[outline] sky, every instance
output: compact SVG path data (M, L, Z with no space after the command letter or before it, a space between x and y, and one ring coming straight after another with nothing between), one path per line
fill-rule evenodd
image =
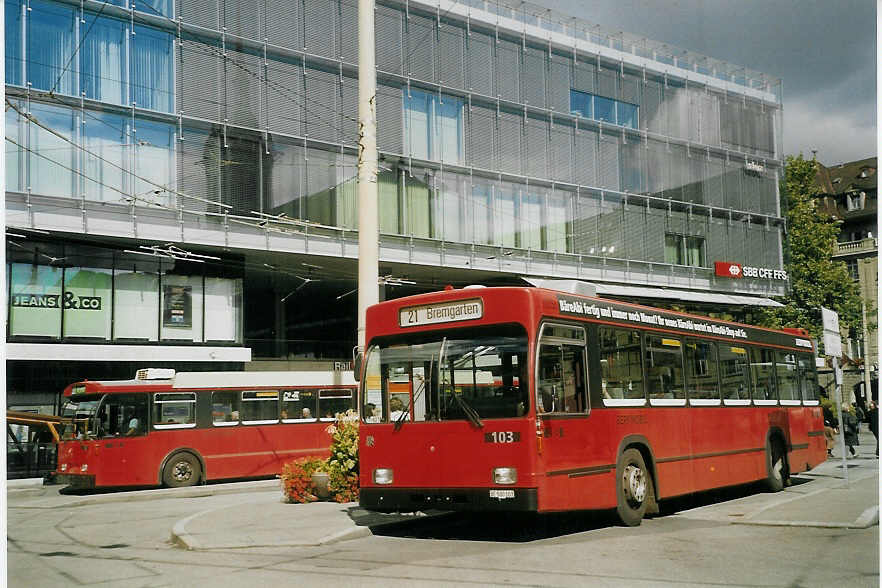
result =
M876 122L876 0L531 0L536 4L589 21L613 32L623 31L666 43L783 79L784 155L803 153L808 157L817 149L817 159L826 166L875 156L877 143Z

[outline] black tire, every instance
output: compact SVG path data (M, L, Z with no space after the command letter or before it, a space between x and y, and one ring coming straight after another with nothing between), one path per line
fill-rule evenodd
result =
M771 438L767 443L766 452L767 478L765 484L767 490L771 492L778 492L782 490L789 480L789 470L786 453L784 445L779 438Z
M173 455L167 462L163 470L162 479L165 486L174 488L179 487L184 487L196 485L200 481L201 475L201 467L199 461L190 453L181 452Z
M624 451L620 457L616 469L617 514L623 525L628 526L639 526L646 512L649 501L654 500L652 479L647 469L641 453L637 449L629 448Z

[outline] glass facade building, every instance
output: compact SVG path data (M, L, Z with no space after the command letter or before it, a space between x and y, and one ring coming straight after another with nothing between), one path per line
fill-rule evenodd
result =
M35 327L10 307L9 340L25 335L67 338L75 333L111 342L130 337L161 345L167 338L161 310L166 287L190 287L206 313L238 304L239 317L222 328L205 314L203 332L186 337L192 343L223 340L262 350L258 356L287 357L293 311L284 304L303 298L320 279L332 298L354 288L357 230L357 0L295 0L290 2L210 0L93 1L5 0L7 225L49 233L54 243L73 233L88 244L112 248L111 262L81 267L37 259L10 267L13 289L36 276L40 296L67 296L79 281L110 296L104 323L54 322ZM770 279L731 280L714 274L716 260L780 270L783 221L777 189L782 163L780 82L762 74L621 33L606 35L591 24L520 3L517 8L482 0L378 1L375 13L381 263L407 275L459 271L456 281L525 274L764 297L783 293L787 283ZM214 281L206 271L164 280L163 270L134 271L116 263L141 240L200 250L225 262L234 250L242 281ZM125 283L135 284L156 323L130 324L112 317L133 300ZM355 333L351 305L344 299L329 311ZM274 301L260 308L270 316L249 316L249 299ZM351 260L328 270L327 257ZM286 264L297 267L286 275L274 270Z

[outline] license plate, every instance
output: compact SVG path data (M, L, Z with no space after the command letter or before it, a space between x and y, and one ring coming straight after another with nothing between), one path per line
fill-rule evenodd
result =
M515 490L495 490L491 489L489 492L489 497L502 500L503 499L515 499Z

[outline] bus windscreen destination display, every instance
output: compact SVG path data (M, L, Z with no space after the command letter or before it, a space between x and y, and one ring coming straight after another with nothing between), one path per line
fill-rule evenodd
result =
M399 310L399 326L403 327L427 325L483 318L483 302L479 299L470 299L451 303L433 304L404 308Z

